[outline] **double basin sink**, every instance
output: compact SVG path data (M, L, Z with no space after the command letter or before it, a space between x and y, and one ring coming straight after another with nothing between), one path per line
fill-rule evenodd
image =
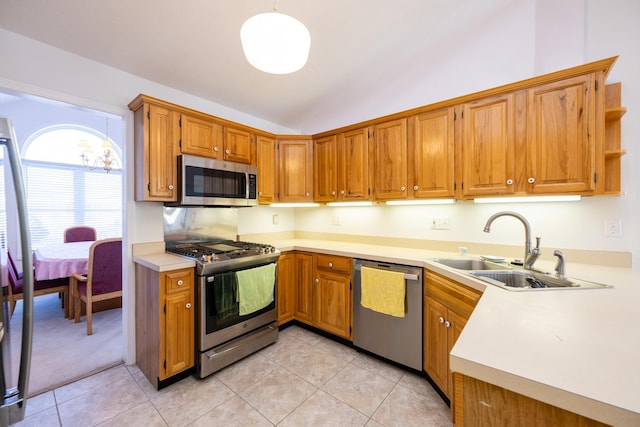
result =
M527 270L522 267L475 258L438 258L431 261L465 273L478 279L504 289L513 290L589 289L610 288L611 286L579 279L571 278L564 279L556 277L552 274L533 270Z

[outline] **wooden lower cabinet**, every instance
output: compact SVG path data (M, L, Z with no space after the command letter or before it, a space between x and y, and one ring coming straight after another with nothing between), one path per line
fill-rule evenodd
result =
M278 291L293 297L295 303L293 316L289 315L290 305L285 308L279 307L279 321L282 316L281 324L294 319L345 339L352 340L352 273L353 259L346 257L292 251L280 256L278 271ZM278 303L282 302L279 296Z
M292 253L285 253L280 256L278 260L277 273L277 295L278 317L278 321L280 325L288 322L294 318L295 312L295 286L297 282L296 267L295 263L296 255Z
M315 326L337 336L352 340L352 278L353 260L349 258L322 254L314 254L314 296L315 300L313 322Z
M195 365L194 344L195 334L194 269L190 268L163 272L158 272L136 264L136 361L143 373L156 388L160 388L161 382L189 369Z
M497 386L455 372L455 411L454 418L456 426L529 427L563 426L586 427L598 427L608 425L597 421Z
M467 320L481 296L481 292L465 286L445 277L425 269L424 279L423 350L423 368L445 395L451 399L453 395L453 380L449 365L449 355Z

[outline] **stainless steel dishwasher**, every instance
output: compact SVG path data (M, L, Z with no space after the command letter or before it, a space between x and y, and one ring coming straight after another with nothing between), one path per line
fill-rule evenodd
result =
M422 268L366 260L356 259L354 263L353 330L354 345L369 352L414 369L422 371L422 291L423 287ZM362 266L370 268L404 273L406 290L405 295L405 317L396 317L371 310L361 305L361 270Z

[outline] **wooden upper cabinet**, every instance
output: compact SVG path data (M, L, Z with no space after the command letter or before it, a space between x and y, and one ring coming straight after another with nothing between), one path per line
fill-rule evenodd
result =
M350 201L364 201L370 199L369 184L369 133L368 128L364 128L327 136L314 140L313 154L314 160L314 201L319 202Z
M551 193L590 192L595 189L595 152L596 142L595 119L595 86L593 73L534 87L527 91L527 193Z
M454 108L450 107L418 115L412 118L410 122L413 127L413 135L410 139L409 150L411 154L412 164L408 171L411 175L409 192L416 198L440 198L453 197L454 191Z
M373 150L374 168L375 172L374 177L374 196L375 200L398 200L407 198L407 119L403 118L376 125L374 129L374 138L375 138Z
M198 117L183 113L181 116L181 153L203 156L215 159L223 159L223 127L218 123L210 119L203 117Z
M250 131L243 129L227 126L225 126L224 133L224 159L227 161L250 164L256 164L253 153L254 152L253 135Z
M363 201L370 200L369 181L369 128L363 128L341 133L339 136L337 149L338 163L338 192L337 196L339 201Z
M136 178L135 191L135 201L177 201L176 164L176 148L179 135L179 114L164 106L145 102L138 104L140 97L132 102L134 111L134 120L135 134L134 138L136 166L135 171Z
M296 203L313 201L313 156L312 151L313 147L311 139L280 139L278 142L278 198L279 202L291 202Z
M461 193L463 197L473 196L513 194L515 190L515 170L514 166L515 158L515 105L513 92L465 103L459 110L462 120L460 177L458 179L461 185Z
M273 203L277 201L277 181L276 142L275 138L267 137L259 134L256 139L257 162L258 174L258 202L265 204Z
M337 135L330 135L313 141L313 170L314 176L313 180L314 198L315 202L332 202L337 200L337 184L338 176L337 153Z

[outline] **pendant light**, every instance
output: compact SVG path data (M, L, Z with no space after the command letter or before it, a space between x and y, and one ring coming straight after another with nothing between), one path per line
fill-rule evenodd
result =
M295 18L276 12L277 2L274 2L273 11L256 15L247 19L241 28L240 35L242 45L245 56L250 64L261 71L273 74L288 74L300 70L306 63L308 57L310 45L310 34L305 25Z

